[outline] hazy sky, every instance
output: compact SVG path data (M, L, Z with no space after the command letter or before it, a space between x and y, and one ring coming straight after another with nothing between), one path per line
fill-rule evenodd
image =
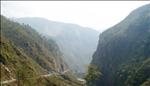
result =
M134 9L146 4L150 3L149 1L19 1L1 1L1 14L2 14L7 17L41 17L46 18L50 20L59 21L68 23L72 23L87 27L89 27L95 29L99 31L103 31L116 24L122 20Z

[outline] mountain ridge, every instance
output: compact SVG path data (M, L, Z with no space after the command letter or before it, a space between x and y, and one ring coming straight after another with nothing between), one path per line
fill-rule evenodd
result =
M147 75L147 71L150 71L150 70L147 69L149 65L149 61L150 53L149 55L150 48L149 46L150 42L149 37L150 39L150 8L149 10L150 4L143 6L136 9L129 14L124 20L100 34L98 46L96 51L93 56L92 64L96 64L103 74L104 75L100 78L98 80L95 84L97 86L101 85L106 86L139 86L147 80L150 76L148 73ZM141 72L135 73L134 72L134 71L138 71L138 65L141 69L139 70L145 72L145 74ZM143 64L147 64L148 65L146 66L142 66ZM141 76L141 80L140 78Z
M2 85L17 86L36 86L38 85L43 86L48 85L59 86L59 84L62 84L62 86L84 86L80 83L79 82L74 75L70 75L73 73L67 71L67 75L65 70L69 69L69 68L66 63L62 60L62 55L55 41L50 38L46 38L42 36L31 27L29 25L21 24L14 22L3 16L1 16L1 34L0 38L1 38L0 42L1 48L0 58L1 74L0 80ZM51 74L52 73L57 73L60 75L54 75L50 76L47 74ZM62 74L60 74L64 72L66 73ZM72 81L70 80L74 80L74 82Z

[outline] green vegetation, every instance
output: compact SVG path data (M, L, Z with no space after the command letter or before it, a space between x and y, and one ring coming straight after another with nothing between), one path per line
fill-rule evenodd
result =
M100 77L96 83L96 86L140 86L149 84L148 85L150 86L149 82L150 76L150 15L149 17L150 12L149 7L150 9L150 4L149 4L136 9L127 16L124 20L107 30L101 34L100 33L99 44L97 50L93 56L93 59L92 64L96 64L101 71L103 75L101 78Z
M10 83L6 83L5 85L12 86L60 86L60 85L61 84L65 84L61 86L82 86L82 85L75 82L73 82L69 80L66 79L68 78L63 78L63 76L59 75L54 75L46 77L42 77L42 75L45 75L52 71L54 72L63 71L66 66L67 69L66 65L61 58L62 55L61 54L57 45L52 39L48 39L40 35L29 26L27 25L21 25L18 23L11 21L3 16L1 16L1 37L0 35L1 41L0 39L1 51L0 56L1 76L0 78L1 82L11 80L16 80Z
M94 84L97 79L100 78L101 74L102 75L100 71L97 67L97 66L92 64L90 65L89 65L88 69L87 73L88 72L85 78L86 82L87 80L87 85L90 86L96 86Z
M29 26L27 25L21 25L18 23L10 21L4 17L1 16L1 35L6 38L12 43L13 43L14 47L16 47L20 49L22 53L39 64L42 68L49 70L47 71L51 70L55 70L54 67L53 63L52 63L54 59L54 58L58 58L62 56L57 53L58 51L59 53L59 50L57 46L53 40L49 40L42 37L34 30Z
M141 85L150 78L150 73L149 75L150 69L150 58L147 59L143 61L141 61L142 63L137 62L133 62L131 63L125 64L121 66L120 67L119 71L117 71L116 78L117 81L116 81L118 85L126 86L130 85L128 86L139 86Z
M35 73L37 72L33 72L33 69L26 65L20 65L17 69L16 73L17 85L20 86L34 86L35 84L35 83L37 76L40 76Z

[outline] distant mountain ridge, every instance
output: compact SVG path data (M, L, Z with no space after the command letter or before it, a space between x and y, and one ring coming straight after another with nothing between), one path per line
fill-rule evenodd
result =
M98 66L98 67L101 71L103 75L95 82L96 86L149 86L150 80L150 4L146 5L136 9L129 14L125 19L116 25L110 28L102 33L99 38L99 43L96 51L93 56L93 59L91 64L94 64Z
M96 47L98 39L98 32L90 28L84 27L82 27L78 25L65 23L50 21L46 19L42 18L32 18L28 17L30 18L23 18L15 19L15 21L19 21L17 22L28 24L35 28L38 32L47 36L48 37L50 36L52 38L56 41L60 48L60 49L64 55L64 59L69 66L72 70L77 72L84 73L88 64L89 64L92 58L92 55L93 53L96 49Z

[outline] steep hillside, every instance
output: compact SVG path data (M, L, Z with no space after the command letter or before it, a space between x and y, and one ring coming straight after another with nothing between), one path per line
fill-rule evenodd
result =
M85 70L86 67L90 62L92 58L91 58L93 53L96 49L96 47L98 39L98 32L90 28L82 27L77 25L64 23L58 22L50 21L46 19L40 18L18 18L20 19L15 19L15 21L18 21L22 23L28 24L35 28L38 32L45 35L53 37L53 38L58 44L60 48L60 49L64 55L64 59L68 64L73 71L82 73L86 71Z
M61 73L67 70L69 70L68 67L62 59L61 60L62 55L57 45L52 39L48 39L44 37L42 37L34 30L29 26L27 25L20 25L19 23L13 22L3 16L1 16L1 38L0 42L1 46L0 61L1 70L0 68L1 74L0 80L2 85L15 86L38 86L36 85L41 84L40 86L50 85L51 86L61 86L58 84L62 84L62 86L81 86L81 84L75 85L78 83L73 82L68 79L62 78ZM55 77L49 77L52 76L55 75ZM51 80L55 79L55 81ZM70 77L69 74L68 77ZM49 82L46 81L48 80Z
M110 28L101 34L100 34L98 47L96 51L93 56L92 64L96 64L102 73L102 75L96 83L95 82L96 86L145 86L141 84L145 82L149 83L148 82L150 78L150 4L149 4L134 10L125 19L118 24Z

